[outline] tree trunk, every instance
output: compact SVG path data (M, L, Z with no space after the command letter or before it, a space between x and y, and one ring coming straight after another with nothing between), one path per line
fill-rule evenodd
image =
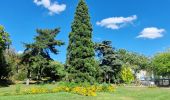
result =
M41 78L41 70L42 69L38 70L37 77L38 82Z
M168 76L169 85L170 87L170 76Z
M105 76L104 81L106 84L106 78Z
M30 85L29 84L30 79L28 78L27 77L26 84L26 85Z
M109 77L109 85L111 83L111 79Z
M29 69L27 75L26 85L29 85L30 81L31 73Z
M17 72L18 73L19 73L19 69L18 65L16 65L17 69L16 68Z

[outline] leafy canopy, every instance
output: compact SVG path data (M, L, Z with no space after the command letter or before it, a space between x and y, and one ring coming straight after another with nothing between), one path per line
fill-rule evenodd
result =
M9 38L9 34L5 31L4 27L0 25L0 79L7 78L8 78L8 77L10 70L10 69L7 63L5 55L5 50L8 49L10 44L11 44L11 40Z
M166 52L159 53L154 56L152 61L153 67L154 70L156 74L164 76L170 76L170 51L166 51Z
M37 31L38 35L34 38L35 42L30 44L25 44L26 49L25 49L22 61L24 63L27 65L28 72L30 73L31 71L35 71L39 77L41 76L45 67L49 65L49 61L53 60L50 56L50 52L54 54L58 54L59 51L56 48L56 46L59 46L64 45L64 42L55 39L56 36L59 32L59 28L55 28L57 29L37 29Z

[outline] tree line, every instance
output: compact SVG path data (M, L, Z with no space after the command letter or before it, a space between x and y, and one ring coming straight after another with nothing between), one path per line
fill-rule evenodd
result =
M71 31L69 34L69 42L67 50L67 55L66 62L63 64L59 62L54 60L50 55L52 53L56 55L59 53L57 47L65 45L65 43L61 40L56 40L56 36L60 33L60 28L50 29L36 29L37 34L34 38L32 43L24 43L25 49L23 53L21 54L16 53L11 47L10 49L11 41L9 35L6 31L3 26L0 26L0 80L23 80L27 79L27 84L29 84L29 81L32 80L40 81L44 79L49 80L73 82L87 82L92 84L96 82L101 83L130 83L136 81L136 74L141 70L145 70L153 73L158 76L169 77L170 75L170 51L162 52L163 53L158 53L152 57L147 57L141 54L135 52L131 52L124 49L115 49L112 45L111 41L107 40L102 41L98 43L94 43L92 40L92 34L93 30L92 25L90 21L90 17L87 4L86 4L85 0L79 0L78 6L77 6L75 14L73 23L71 25Z

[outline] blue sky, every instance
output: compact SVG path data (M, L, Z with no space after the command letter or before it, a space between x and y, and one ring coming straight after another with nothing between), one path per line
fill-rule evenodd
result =
M123 48L132 51L141 53L146 55L151 56L156 53L164 50L170 47L170 0L86 0L87 4L88 4L91 18L91 22L93 26L93 41L98 42L104 40L111 40L114 47L119 48ZM68 42L68 35L71 30L70 26L73 20L76 6L77 6L78 0L1 0L0 13L0 24L4 26L7 32L9 32L12 40L12 47L16 49L16 51L23 51L24 49L23 42L30 43L33 41L33 38L36 34L35 29L40 28L51 28L60 27L61 31L57 37L57 39L62 40L66 43L66 45L57 49L61 50L59 55L52 55L54 59L59 61L64 62L66 57L66 50Z

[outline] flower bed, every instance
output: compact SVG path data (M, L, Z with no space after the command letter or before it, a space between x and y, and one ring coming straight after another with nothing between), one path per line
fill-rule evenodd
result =
M98 85L94 85L90 86L76 86L72 87L64 86L58 86L54 88L51 89L40 87L27 88L24 90L24 94L34 94L49 93L53 93L62 92L66 92L73 93L85 96L94 96L98 95L95 93L100 92L114 92L116 88L116 87L112 85L108 85L104 86L106 85L102 85L96 86Z

